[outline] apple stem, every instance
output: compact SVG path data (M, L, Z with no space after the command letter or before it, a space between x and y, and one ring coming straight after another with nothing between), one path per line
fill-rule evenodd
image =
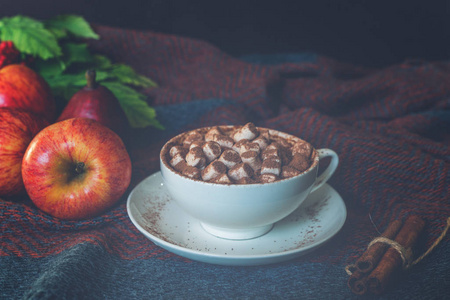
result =
M83 162L79 162L76 164L75 171L77 174L81 174L84 172L85 164Z
M96 71L93 69L88 69L85 74L85 75L87 82L87 88L92 89L94 89L96 86L97 85L96 80Z

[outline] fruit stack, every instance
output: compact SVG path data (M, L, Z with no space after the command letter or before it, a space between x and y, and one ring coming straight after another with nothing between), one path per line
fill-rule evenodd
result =
M95 82L95 71L91 70L87 72L87 86L75 94L58 118L55 102L48 84L41 76L27 66L16 62L17 51L12 48L10 42L2 42L0 46L3 50L0 54L0 197L12 199L27 194L36 206L43 211L57 218L73 220L88 218L99 214L114 205L127 190L131 179L131 161L121 137L126 135L128 122L117 99L107 88Z

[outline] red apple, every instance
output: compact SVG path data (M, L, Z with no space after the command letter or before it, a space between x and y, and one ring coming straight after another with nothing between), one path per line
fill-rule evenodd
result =
M110 129L96 121L85 118L74 118L55 123L47 127L34 137L25 154L22 165L22 175L26 190L31 199L39 209L57 218L74 220L88 218L99 214L116 203L128 188L131 178L131 163L130 158L120 137Z
M48 124L43 118L32 113L17 109L0 107L0 196L11 196L18 195L25 192L24 186L22 181L21 170L22 159L29 144L35 135Z
M56 105L49 86L45 80L38 74L31 69L23 65L13 64L0 69L0 107L9 107L18 108L30 111L43 116L50 122L54 121L56 116Z

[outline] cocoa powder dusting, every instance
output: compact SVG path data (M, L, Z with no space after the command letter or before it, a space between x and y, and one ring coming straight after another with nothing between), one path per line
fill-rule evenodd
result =
M241 184L266 183L281 180L299 175L309 170L313 164L317 164L318 158L316 151L309 143L293 136L258 127L251 123L247 123L243 126L218 126L201 128L181 134L170 140L163 148L161 155L163 162L170 168L181 175L196 180L201 180L224 184ZM241 174L237 177L234 168L243 160L247 161L252 166L242 167ZM214 167L214 173L208 166L218 160L223 163L220 167ZM227 174L230 180L215 180L218 175ZM271 177L260 177L265 173L270 173L276 175L276 180ZM195 172L192 167L198 168L199 172ZM204 164L200 156L207 160ZM208 168L208 176L203 176ZM181 155L183 160L179 161Z

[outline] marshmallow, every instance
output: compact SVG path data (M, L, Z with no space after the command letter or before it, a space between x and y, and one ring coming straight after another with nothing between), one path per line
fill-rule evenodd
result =
M253 171L256 171L260 169L262 165L262 162L258 154L258 152L254 151L246 151L246 152L241 154L241 158L242 162L246 163L252 167Z
M267 148L262 152L261 157L264 161L265 160L271 157L278 157L279 159L279 154L278 149Z
M230 169L236 165L236 164L241 163L241 158L237 152L233 150L229 149L225 149L219 158L218 160L224 163L227 168Z
M213 179L220 175L221 174L226 173L227 169L226 166L221 162L216 160L212 162L201 171L201 176L204 181L208 181Z
M284 178L288 178L299 175L301 172L298 170L290 166L283 166L282 168L281 177Z
M189 149L190 151L193 148L197 147L201 147L203 146L205 142L202 140L196 140L194 141L190 144Z
M176 155L170 160L170 164L175 170L179 171L181 170L187 165L185 160L184 157L179 154L177 155Z
M224 173L225 174L222 174L216 177L213 181L214 183L225 184L231 184L232 182L228 176L228 175Z
M220 146L218 143L210 141L205 143L202 148L207 160L207 162L210 162L219 157L222 151Z
M309 159L304 156L303 157L303 153L296 153L289 164L289 166L294 168L301 172L302 172L309 168L310 164Z
M208 130L208 131L205 135L205 141L214 141L214 135L223 135L223 134L219 127L215 126Z
M258 144L258 147L259 145L261 151L264 151L269 144L268 140L264 137L265 136L260 135L251 142Z
M243 177L245 178L242 178L235 182L238 184L252 184L256 182L252 179L248 177Z
M282 147L276 142L273 142L271 143L267 146L265 150L274 150L274 149L278 150Z
M190 149L186 156L186 160L187 164L188 165L193 167L202 168L205 166L206 162L206 158L202 148L198 147L195 147Z
M236 181L240 180L240 179L253 176L254 172L251 166L245 163L240 163L235 166L228 171L228 176L232 179Z
M244 139L238 142L234 143L234 146L233 144L232 149L238 153L240 153L240 150L243 145L250 142L248 141L250 140Z
M192 142L196 141L200 141L203 140L203 136L198 132L197 131L193 131L188 133L183 141L183 145L186 146L190 146Z
M191 166L187 166L182 170L182 174L190 178L195 179L200 179L201 177L201 172L198 168Z
M274 153L273 149L277 149L277 153L276 156L277 156L282 160L283 164L291 160L291 155L289 149L289 148L284 147L278 140L277 142L273 142L265 149L265 153L267 150L267 153L263 154L263 159L265 159L270 156L271 153Z
M267 173L265 174L261 174L259 177L259 181L262 183L268 183L273 182L279 179L275 174Z
M263 160L261 168L261 175L264 174L270 173L279 176L281 172L281 160L275 157L270 157L267 159Z
M169 153L170 157L174 157L178 154L182 156L184 156L186 153L186 149L179 145L177 145L172 147L171 146Z
M228 136L224 135L221 135L215 134L211 137L211 140L209 141L213 141L217 143L222 147L225 148L232 148L234 144L234 142L232 138Z
M241 145L239 153L242 154L248 151L252 151L257 153L258 155L260 152L260 148L258 144L256 143L250 142L252 143L246 143L242 145Z
M268 129L263 128L259 128L259 135L260 137L264 137L266 140L270 140L270 134Z
M292 155L295 156L296 154L300 154L305 157L309 159L312 153L312 145L304 141L299 141L292 146L291 151L292 151Z
M252 140L258 136L260 134L259 133L256 127L253 123L248 123L242 127L234 132L233 137L234 141L237 142L244 139L251 140Z
M279 139L275 142L279 145L280 148L285 148L283 149L290 148L291 148L292 145L291 142L288 141L284 139Z

